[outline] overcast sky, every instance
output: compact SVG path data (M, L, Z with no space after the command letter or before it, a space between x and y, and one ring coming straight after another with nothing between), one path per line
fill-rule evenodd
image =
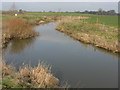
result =
M116 2L120 1L120 0L0 0L3 2Z
M99 10L97 9L102 8L104 10L116 10L117 13L118 9L118 3L116 2L15 2L15 4L17 8L18 9L22 9L28 11L77 11L92 10ZM9 10L13 3L14 2L3 2L2 5L2 10Z

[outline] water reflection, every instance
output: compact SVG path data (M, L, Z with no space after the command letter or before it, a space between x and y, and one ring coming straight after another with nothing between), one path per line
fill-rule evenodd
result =
M109 54L116 57L120 57L120 54L118 53L114 53L110 51L97 47L93 46L95 52L98 51L100 51L106 54Z
M14 54L22 52L24 49L30 46L34 43L35 39L36 38L31 38L29 39L19 40L15 40L11 41L10 45L8 46L10 50L11 53L16 53Z
M106 50L102 48L100 48L90 44L86 44L81 42L82 43L80 43L83 49L86 50L90 48L91 46L93 48L94 52L100 51L104 53L105 54L109 54L116 57L120 57L120 54L118 53L114 53L108 50Z

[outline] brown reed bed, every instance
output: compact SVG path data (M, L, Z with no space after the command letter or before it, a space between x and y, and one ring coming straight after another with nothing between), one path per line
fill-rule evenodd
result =
M10 40L15 38L16 39L24 39L36 36L37 35L39 34L33 30L33 27L30 23L29 25L29 21L28 23L25 19L12 17L13 18L6 19L8 20L3 21L2 28L2 45L3 43L2 47L5 47L6 45Z
M56 77L55 78L51 72L51 67L48 66L43 63L39 63L38 66L34 67L32 67L28 65L26 65L22 67L17 71L16 71L14 67L10 65L7 65L3 60L2 63L2 81L3 79L2 84L3 88L61 88L58 85L59 81Z

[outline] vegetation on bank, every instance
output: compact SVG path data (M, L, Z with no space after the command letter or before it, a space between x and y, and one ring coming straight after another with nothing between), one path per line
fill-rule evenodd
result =
M77 40L82 41L86 43L92 44L98 47L103 48L107 50L109 50L115 52L120 52L120 49L118 39L120 35L117 28L112 27L103 25L101 24L95 23L97 24L90 24L86 22L82 21L84 20L71 19L67 20L69 19L63 19L65 20L61 20L59 21L57 26L56 29L62 32L63 32Z
M20 18L17 18L13 17L15 18L10 18L4 21L3 22L2 31L3 35L2 33L2 40L3 38L2 43L3 41L2 45L3 43L2 47L6 47L4 46L12 39L24 39L36 36L37 35L39 34L32 29L33 27L34 26L30 25L31 24L24 19Z
M48 66L43 63L39 63L37 67L32 67L28 65L26 65L21 68L17 71L13 66L9 65L7 65L3 60L1 64L2 66L2 87L5 88L59 88L58 84L59 82L59 81L56 77L55 78L51 72L51 67Z
M8 37L9 36L11 38L17 38L22 39L35 36L37 33L33 30L32 29L33 27L25 20L21 18L12 18L10 19L6 20L8 21L3 22L3 28L4 30L3 31L6 36L4 37Z
M118 22L119 16L101 15L81 14L83 13L73 13L67 12L69 13L63 12L26 12L23 14L18 14L17 19L22 19L22 21L25 21L29 27L30 26L37 25L47 23L53 21L60 20L62 21L58 22L59 24L59 28L63 28L67 30L64 30L68 32L67 28L68 29L70 29L69 32L73 33L77 31L83 33L83 32L90 35L95 35L95 34L101 38L101 37L105 39L104 44L106 45L99 46L106 49L111 50L111 48L114 48L114 52L119 52L119 50L115 48L118 48L118 36L120 36L118 33L117 27L119 27ZM9 37L8 41L6 38L5 38L6 40L3 40L3 43L3 44L9 41L9 39L18 37L22 39L21 37L26 38L27 38L27 34L28 36L28 38L36 35L32 34L34 35L29 35L33 33L28 32L28 33L26 31L26 35L21 33L22 34L17 35L16 31L20 31L18 30L11 29L11 31L15 32L13 36L12 34L12 33L7 32L12 35L12 36L11 36L7 34L3 34L3 38L4 39L4 37ZM9 24L9 21L9 17L14 15L10 15L6 13L6 14L1 15L3 16L3 21L7 21L7 19ZM91 43L97 45L99 45L97 44L92 42L94 42L94 38L93 41L91 38ZM15 25L12 26L8 25L8 27L13 28ZM109 44L113 45L114 43L114 46L107 46L106 44L111 45ZM21 24L17 26L19 27L23 27L24 25L22 26ZM24 31L24 28L26 28L25 26L22 30ZM5 23L2 24L7 26L7 24L3 24ZM97 37L92 36L92 37L97 38ZM3 30L3 32L6 31L6 30ZM64 25L62 24L60 23L64 23ZM14 22L13 21L10 21L10 22ZM102 41L98 42L100 43ZM25 30L28 31L30 30ZM82 20L81 18L82 16ZM16 23L12 23L14 24ZM4 25L3 28L4 29ZM84 38L86 38L85 36ZM87 18L84 18L85 17ZM3 46L4 48L4 45ZM113 52L113 49L112 50Z
M1 46L2 48L6 47L8 42L12 39L24 39L36 36L37 35L39 34L33 30L32 31L33 26L43 24L54 21L58 19L58 15L55 15L50 17L38 15L35 15L35 13L33 14L28 14L28 12L27 12L24 14L18 14L18 16L17 17L13 16L18 12L7 11L5 12L1 12L3 13L2 16L2 33L3 31L2 36L2 46Z

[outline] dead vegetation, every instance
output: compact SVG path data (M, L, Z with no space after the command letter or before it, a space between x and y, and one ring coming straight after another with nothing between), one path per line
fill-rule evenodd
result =
M5 21L3 21L3 22L2 26L3 24L2 29L3 33L1 34L3 35L2 38L3 36L2 40L3 44L2 47L5 47L6 43L10 42L8 41L15 38L18 39L24 39L36 36L37 35L39 34L33 30L32 29L33 27L25 20L21 18L11 18Z
M19 71L16 71L14 67L10 65L7 65L3 60L2 65L2 74L3 82L2 80L3 88L59 88L59 86L57 85L59 81L58 79L51 74L51 68L47 66L43 63L39 63L37 67L33 67L26 65L19 69Z
M70 36L77 40L90 44L92 44L98 47L108 50L115 52L120 52L120 49L118 39L119 35L118 30L117 28L109 27L101 24L97 25L99 24L89 24L86 22L84 22L79 19L69 19L65 18L67 19L60 20L57 22L57 26L56 29L64 33L65 33Z

